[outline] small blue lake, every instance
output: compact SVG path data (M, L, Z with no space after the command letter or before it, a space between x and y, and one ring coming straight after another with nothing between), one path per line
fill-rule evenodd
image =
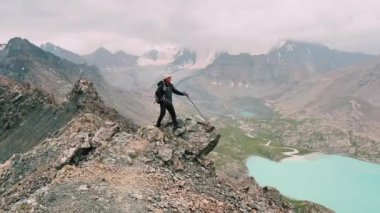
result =
M247 118L247 117L251 117L255 116L255 114L247 111L242 111L241 113L240 111L240 116Z
M249 175L254 177L260 186L272 186L278 189L283 195L300 200L309 200L323 205L339 213L380 213L380 165L340 156L315 153L301 157L293 157L285 159L280 162L275 162L270 160L255 156L248 158L246 164L249 171Z

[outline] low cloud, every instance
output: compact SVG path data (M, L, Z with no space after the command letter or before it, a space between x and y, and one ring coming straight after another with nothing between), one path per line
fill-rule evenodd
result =
M122 49L128 52L140 54L157 45L179 45L201 50L211 50L237 52L264 53L272 47L285 39L291 39L322 43L334 48L349 51L357 51L375 54L380 54L380 45L377 37L380 33L380 13L376 10L380 7L380 2L376 0L340 0L330 1L326 0L314 1L292 0L207 0L203 1L191 0L111 0L107 1L93 0L78 1L74 0L32 0L28 1L20 0L7 1L0 0L1 5L0 10L0 43L5 42L11 38L17 36L25 37L38 44L44 43L49 41L68 49L84 54L92 51L98 47L103 46L112 50Z

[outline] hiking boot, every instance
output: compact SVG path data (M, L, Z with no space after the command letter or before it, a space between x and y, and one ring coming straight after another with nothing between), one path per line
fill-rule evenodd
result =
M174 124L173 129L173 131L178 130L176 129L180 128L178 124Z

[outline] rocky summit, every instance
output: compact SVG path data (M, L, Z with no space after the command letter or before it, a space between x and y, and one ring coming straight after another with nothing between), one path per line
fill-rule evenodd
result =
M105 106L94 89L91 82L83 79L77 82L67 100L81 110L55 134L40 141L36 146L21 154L17 153L0 165L0 212L164 212L293 212L293 206L275 189L267 187L262 188L257 185L253 178L246 177L239 182L234 182L227 178L216 175L213 162L204 157L219 143L220 135L215 128L191 118L179 118L180 128L173 132L171 123L165 122L161 129L151 126L139 127L121 116L114 110ZM308 203L310 211L323 212L327 210L317 205Z

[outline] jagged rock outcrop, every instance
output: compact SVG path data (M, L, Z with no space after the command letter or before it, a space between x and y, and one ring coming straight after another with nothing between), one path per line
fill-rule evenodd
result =
M130 128L130 132L137 129L137 125L128 120L124 117L119 114L115 109L110 107L106 105L99 95L94 86L92 81L84 79L80 79L75 83L73 88L66 98L69 103L74 104L76 108L83 112L92 113L100 115L104 118L110 119L115 121L119 123L122 128ZM127 122L128 124L124 123Z
M253 178L246 178L242 183L234 183L215 175L214 168L212 161L206 160L200 156L208 146L208 142L217 141L218 134L208 129L189 118L184 119L182 130L183 134L177 138L174 133L152 127L143 127L135 131L123 131L116 122L104 119L95 114L87 113L74 118L60 133L58 137L48 139L25 154L17 154L0 166L0 209L11 212L62 212L68 209L77 212L223 212L292 212L291 206L285 202L277 190L269 188L262 189L254 182ZM189 131L195 127L198 131Z
M170 132L162 131L154 127L142 127L136 132L121 131L117 123L102 118L92 113L87 113L73 119L60 133L58 137L48 139L25 154L17 154L0 167L0 184L1 208L7 211L15 212L22 211L62 211L68 206L77 212L83 212L93 210L100 212L177 211L190 211L195 210L206 211L250 211L254 209L265 209L266 204L249 200L249 193L241 193L238 187L226 185L222 180L218 180L215 175L212 163L198 156L207 145L207 141L213 140L217 133L206 133L205 128L197 124L198 132L187 132L188 123L194 123L192 119L186 118L182 137L177 137ZM281 201L273 201L271 209L285 211ZM245 191L259 190L258 186L253 185ZM195 136L201 140L186 140L186 138ZM94 138L100 139L95 143Z
M32 88L27 84L23 83L19 83L4 76L0 76L0 109L1 113L0 120L0 163L9 158L12 154L25 152L39 143L45 138L55 135L59 129L63 128L71 119L80 113L88 112L95 113L103 117L106 117L119 123L122 128L132 128L136 129L137 127L126 119L118 114L114 109L107 107L99 97L91 81L85 80L84 79L77 81L67 99L66 103L62 105L56 104L53 97L38 89ZM128 125L124 124L128 121Z

